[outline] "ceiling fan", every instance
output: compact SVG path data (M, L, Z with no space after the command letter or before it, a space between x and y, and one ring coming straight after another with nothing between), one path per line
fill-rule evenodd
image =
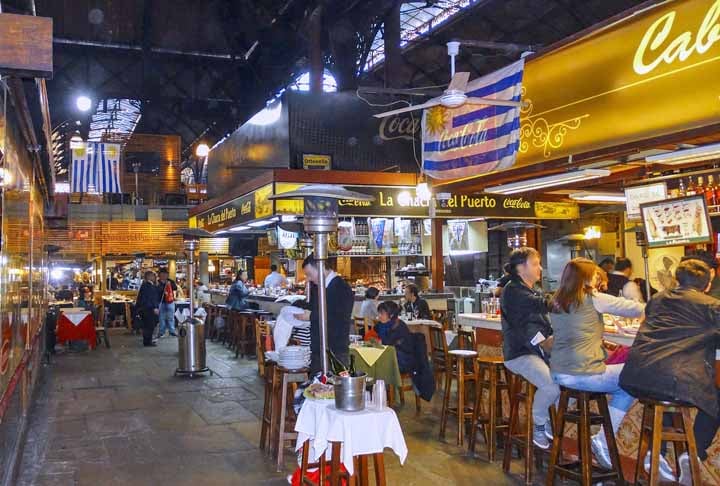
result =
M452 41L447 43L448 53L450 57L451 79L449 86L442 94L422 104L410 106L373 115L377 118L383 118L402 113L430 108L436 106L443 106L449 108L454 108L466 104L520 107L522 102L516 101L491 99L487 98L471 97L467 96L466 90L470 75L468 72L455 72L455 57L459 54L460 41ZM363 91L367 92L401 94L415 96L425 94L412 89L405 90L399 89L386 90L382 89L364 89Z

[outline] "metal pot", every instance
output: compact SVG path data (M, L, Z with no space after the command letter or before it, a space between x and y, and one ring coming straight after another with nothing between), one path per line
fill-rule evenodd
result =
M361 373L357 377L345 377L335 376L334 381L335 406L339 410L352 412L357 411L361 411L365 409L365 393L366 373Z

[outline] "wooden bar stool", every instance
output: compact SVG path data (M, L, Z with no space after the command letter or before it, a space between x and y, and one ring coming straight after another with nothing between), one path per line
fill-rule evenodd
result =
M502 392L510 399L508 380L503 358L485 356L477 358L478 374L476 390L476 398L473 410L469 448L474 453L478 427L482 429L488 449L488 460L494 463L496 452L497 436L500 431L508 429L508 421L504 418ZM483 391L488 390L488 402L487 413L483 405Z
M273 384L274 394L272 400L272 412L270 429L273 441L273 450L277 450L277 471L281 472L283 463L285 442L289 440L295 440L298 434L294 430L294 422L296 418L293 408L293 402L294 392L298 384L307 381L309 371L308 367L296 370L291 370L284 368L279 365L274 365ZM292 416L292 423L288 423L288 418Z
M429 327L429 337L431 346L430 359L438 390L441 390L442 379L446 374L449 360L448 353L449 352L444 330L438 327Z
M512 456L512 447L514 443L523 451L522 456L524 460L524 477L526 486L532 484L533 461L534 451L539 450L546 453L548 452L535 447L532 440L534 425L532 411L535 393L537 388L523 377L512 373L506 369L506 373L510 384L510 414L504 452L503 469L505 473L509 473ZM519 431L519 413L521 404L523 404L526 419L523 429ZM552 418L554 413L550 413Z
M321 471L325 471L328 464L326 454L322 454L317 463L309 463L309 441L303 442L300 471L300 484L315 486L319 485L340 486L344 478L350 486L367 486L369 482L369 459L372 458L374 464L375 485L380 486L386 486L386 480L384 464L384 453L379 453L353 456L354 473L352 476L340 470L341 459L340 461L341 443L337 442L330 442L331 446L330 474L320 474L318 482L314 481L308 477L308 469L317 468Z
M606 397L604 393L587 392L560 386L561 391L557 416L557 422L554 433L554 438L546 482L547 486L553 486L556 474L564 478L569 478L579 482L584 486L590 486L606 480L612 480L619 485L624 485L624 480L621 468L618 450L615 440ZM602 425L613 466L611 472L593 465L591 447L591 425ZM560 464L560 458L565 426L566 421L577 424L578 436L579 461ZM577 410L568 411L568 403L571 398L575 399L577 404ZM600 413L596 414L590 412L591 402L596 402Z
M645 457L649 449L651 449L651 464L648 485L658 485L660 480L659 467L660 450L662 441L672 441L675 451L676 464L682 452L688 452L693 485L702 485L700 468L691 415L691 411L694 407L684 404L641 398L639 400L643 407L640 441L635 472L635 484L640 484L641 477L647 477L643 466ZM670 414L673 420L673 426L667 427L663 426L663 416L666 413ZM678 474L680 469L677 463Z
M251 350L255 348L254 325L255 319L255 315L253 312L245 311L236 312L236 317L234 323L234 336L233 343L235 350L235 359L239 355L242 357L250 356Z
M477 351L459 349L461 350L452 350L448 352L449 362L445 380L445 389L441 417L440 434L440 438L444 440L445 432L449 413L455 415L458 421L457 440L457 445L463 446L465 420L471 420L473 416L473 407L466 404L468 395L465 385L474 384L477 378ZM457 396L458 394L457 406L452 408L449 406L452 382L454 378L457 383Z
M265 357L265 351L273 350L272 343L272 332L267 321L255 318L255 335L256 355L258 363L258 372L261 377L265 375L266 360ZM272 347L268 348L267 342Z
M261 421L261 435L259 448L268 452L272 451L270 436L270 431L272 427L272 420L273 406L272 401L274 397L274 369L275 363L271 361L267 361L264 366L263 372L262 376L264 380L264 394L263 411Z
M216 339L224 345L226 341L230 336L229 332L230 326L229 318L230 314L230 310L227 306L221 305L217 305L217 312L215 318L216 323L218 318L223 318L224 324L222 328L217 329L217 323L215 325L217 332Z

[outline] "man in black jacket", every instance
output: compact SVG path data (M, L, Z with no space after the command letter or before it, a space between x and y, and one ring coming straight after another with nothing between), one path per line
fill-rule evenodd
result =
M720 394L716 386L715 366L716 350L720 336L720 301L705 294L710 286L710 268L700 260L686 260L679 263L675 277L679 284L677 288L661 292L651 299L645 309L646 320L641 326L620 376L620 385L633 396L691 404L699 409L694 425L694 432L699 456L701 460L707 459L707 451L720 425ZM691 484L688 455L684 453L679 459L681 484Z
M352 289L338 274L333 271L329 260L325 267L325 275L327 306L327 340L328 348L334 353L337 358L347 365L349 361L349 338L352 321L352 313L354 302L354 294ZM316 260L312 254L303 261L303 270L308 280L313 283L310 300L311 342L311 372L314 373L322 369L320 337L320 327L317 285L319 274Z
M409 314L415 319L426 320L432 320L432 315L429 306L426 300L422 299L419 294L419 290L417 286L413 284L409 284L404 288L404 293L406 301L404 305L404 311Z
M155 283L156 277L155 273L151 271L147 271L144 275L144 281L143 281L138 294L136 304L136 309L142 320L143 346L156 346L152 339L153 333L158 320L160 300L160 293Z
M505 366L512 372L522 376L537 387L533 405L533 419L534 423L533 440L534 444L543 449L549 449L552 438L549 409L557 400L560 392L551 375L548 363L547 349L551 348L553 340L546 299L541 291L536 291L534 287L541 278L540 256L536 249L524 247L513 250L505 270L511 277L503 289L501 299L501 320L503 336L503 351Z

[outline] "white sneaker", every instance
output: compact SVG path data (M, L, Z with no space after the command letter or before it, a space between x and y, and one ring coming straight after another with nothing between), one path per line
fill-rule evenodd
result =
M551 421L547 421L545 425L544 432L547 438L550 442L553 442L554 438L553 430L552 427L552 423Z
M679 456L678 460L679 468L679 484L683 486L691 486L693 483L692 478L692 474L690 466L689 456L687 451ZM701 461L698 457L698 461L701 462ZM697 482L700 483L699 479Z
M594 455L599 465L603 468L608 470L612 469L612 463L607 446L605 444L605 440L601 433L599 433L591 437L591 448Z
M676 477L672 469L664 456L660 455L659 470L660 476L663 481L676 481ZM645 472L649 474L650 470L651 460L651 453L649 450L644 459L644 468Z

